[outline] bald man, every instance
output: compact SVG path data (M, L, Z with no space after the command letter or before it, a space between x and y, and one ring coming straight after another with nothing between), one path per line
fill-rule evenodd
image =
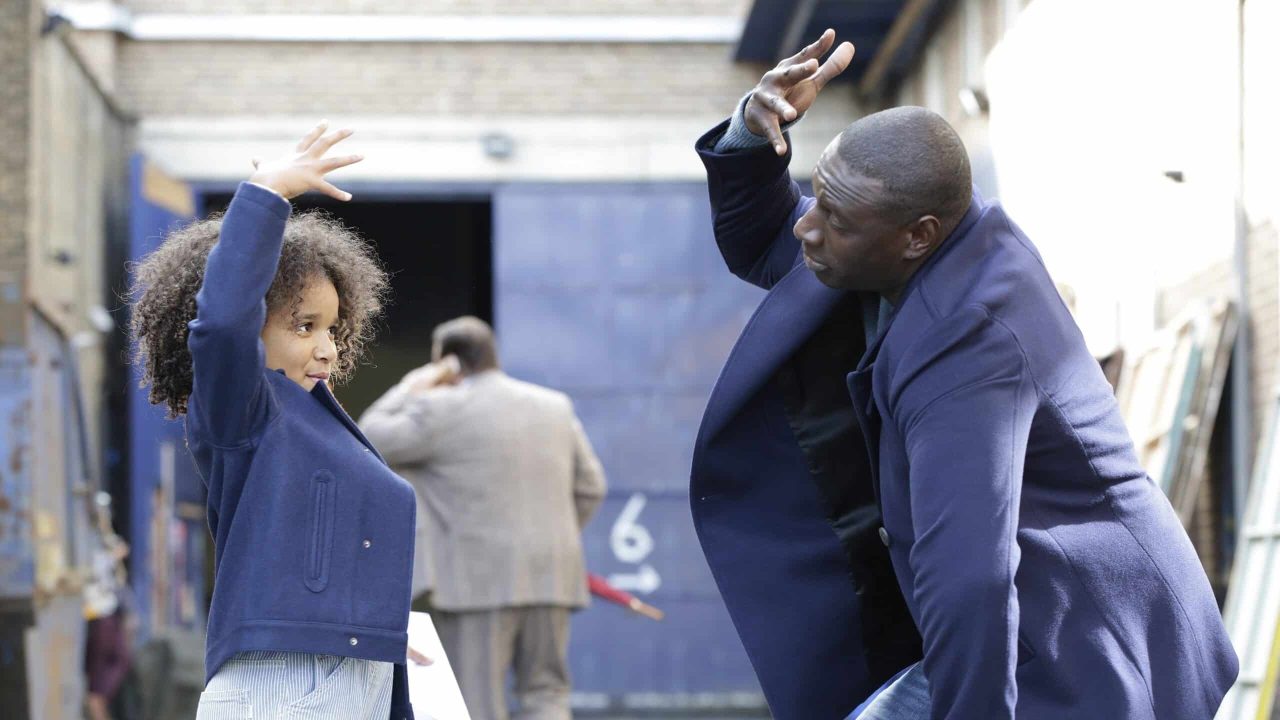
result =
M812 171L814 197L804 196L789 174L788 124L800 118L854 54L848 42L831 51L833 32L766 73L732 116L696 142L707 171L717 244L732 273L769 291L734 348L708 403L695 448L690 489L694 520L708 561L776 719L859 718L866 720L1211 719L1239 669L1206 576L1172 507L1140 466L1110 388L1031 242L998 206L973 190L965 146L945 120L924 108L896 108L860 118L831 142Z

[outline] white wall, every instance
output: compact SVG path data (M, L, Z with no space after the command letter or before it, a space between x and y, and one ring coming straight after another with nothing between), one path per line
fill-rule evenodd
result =
M1280 222L1280 42L1280 0L1248 0L1244 5L1244 124L1245 150L1243 158L1244 173L1244 204L1251 223L1255 225Z
M1119 343L1137 343L1152 330L1156 289L1176 283L1215 262L1231 257L1234 243L1234 203L1238 185L1239 63L1237 16L1233 3L1192 0L1036 0L1023 11L989 58L985 72L991 99L990 131L1002 202L1040 248L1054 277L1076 290L1078 319L1094 352L1104 353ZM1163 175L1170 170L1182 171L1185 181L1177 184Z

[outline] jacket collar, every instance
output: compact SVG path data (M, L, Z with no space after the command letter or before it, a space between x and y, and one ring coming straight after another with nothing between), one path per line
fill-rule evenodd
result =
M334 397L325 381L318 381L309 393L314 398L341 422L356 438L363 445L376 457L385 464L385 461L375 447L371 444L345 410ZM274 372L285 378L291 386L303 392L307 392L291 380L287 380L287 376L283 369L275 369Z
M856 369L861 372L874 362L899 310L917 290L924 277L935 266L960 243L964 241L985 210L985 202L979 191L974 188L970 205L960 222L939 247L912 275L898 300L884 322L877 330L877 336L868 347Z

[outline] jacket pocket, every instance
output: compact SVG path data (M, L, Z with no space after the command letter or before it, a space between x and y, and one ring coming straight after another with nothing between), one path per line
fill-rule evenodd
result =
M314 592L321 592L327 587L334 529L334 523L336 500L336 486L333 475L327 471L321 470L314 475L310 484L310 530L307 540L307 546L304 570L304 581L307 588Z

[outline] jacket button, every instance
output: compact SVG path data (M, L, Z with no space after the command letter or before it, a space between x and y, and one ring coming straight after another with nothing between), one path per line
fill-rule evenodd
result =
M891 544L891 538L885 527L880 527L878 531L879 536L881 541L885 547L889 547Z
M366 539L362 542L363 547L366 549L370 548L372 544L370 540Z
M358 639L352 636L349 640L350 646L354 646L358 645Z

